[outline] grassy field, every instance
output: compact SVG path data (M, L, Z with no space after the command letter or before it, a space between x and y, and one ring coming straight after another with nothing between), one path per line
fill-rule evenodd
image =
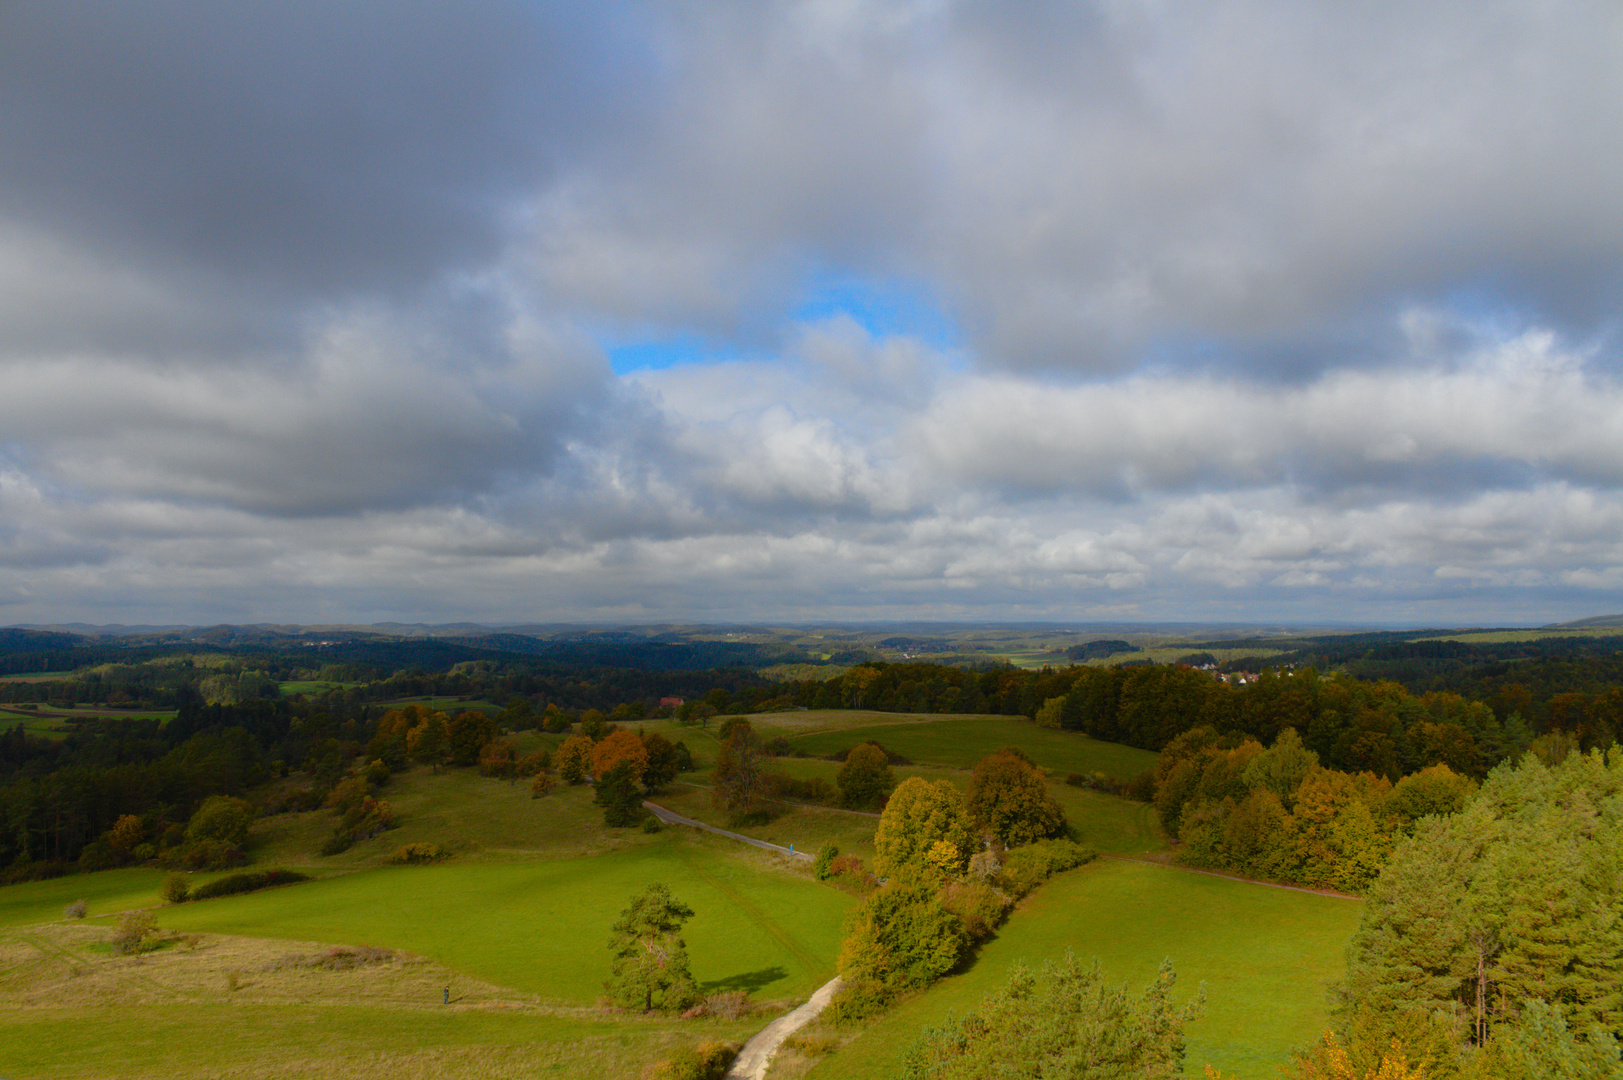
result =
M825 756L870 738L917 763L967 769L987 753L1008 745L1020 746L1038 765L1061 774L1099 772L1125 779L1155 765L1156 753L1099 741L1079 733L1041 728L1026 720L997 716L915 719L908 721L790 735L790 745L810 755Z
M24 883L0 888L0 927L31 925L60 919L65 906L79 899L86 899L88 914L97 916L156 904L156 889L164 876L158 870L131 868Z
M1311 1042L1327 1021L1326 985L1341 972L1343 949L1361 913L1358 902L1287 891L1137 863L1103 860L1055 879L1022 905L966 972L955 974L866 1027L853 1041L809 1070L814 1080L887 1080L922 1028L973 1008L987 992L1002 984L1017 960L1034 966L1071 948L1084 959L1099 958L1108 981L1140 987L1152 978L1161 959L1171 957L1179 978L1177 999L1184 1000L1204 981L1207 993L1206 1016L1188 1027L1187 1076L1200 1076L1206 1062L1241 1080L1273 1078L1292 1048ZM782 1076L802 1072L791 1058Z
M685 929L695 977L709 989L747 989L767 999L807 994L832 975L842 919L851 902L845 894L812 881L803 869L779 870L771 857L739 852L736 843L698 839L686 831L662 833L641 847L583 858L421 867L381 867L281 889L161 909L158 921L167 929L380 946L421 955L487 982L573 1005L595 1001L608 974L608 929L630 897L650 881L663 881L698 913Z
M585 1080L638 1076L648 1063L705 1037L742 1042L762 1021L628 1017L585 1008L548 1006L529 994L489 984L417 957L400 955L349 970L327 970L307 962L324 951L318 943L202 934L136 958L112 957L100 927L58 924L0 931L0 990L9 1006L0 1012L0 1075L59 1078L228 1076L245 1080L278 1078L426 1080L540 1076ZM449 1007L441 1003L445 988L454 991Z
M359 868L379 864L400 846L411 843L436 843L454 853L459 861L495 861L588 854L642 846L657 840L633 829L609 829L603 825L601 808L593 806L590 786L561 787L541 800L530 797L528 780L509 782L480 776L473 769L446 769L435 775L420 767L394 776L378 793L392 805L399 826L334 856L317 856L322 841L331 834L336 816L329 810L281 814L256 821L250 834L249 854L257 864L322 870Z

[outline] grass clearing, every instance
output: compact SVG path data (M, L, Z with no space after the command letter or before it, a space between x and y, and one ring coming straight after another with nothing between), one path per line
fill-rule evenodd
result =
M319 956L324 947L311 942L204 935L136 958L112 958L105 944L106 931L80 925L0 931L0 992L12 1006L0 1014L0 1074L13 1076L158 1078L227 1075L237 1078L484 1078L541 1075L587 1080L636 1075L676 1046L706 1037L742 1041L761 1021L675 1020L608 1015L591 1009L548 1007L529 994L486 984L409 954L345 971L288 961ZM451 988L451 1005L441 1004L445 988Z
M766 999L807 994L832 975L842 921L851 901L844 893L812 881L804 869L779 870L767 859L746 857L668 830L636 848L583 858L461 865L381 867L294 886L160 909L157 920L165 929L379 946L418 954L488 982L529 992L551 1001L579 1005L594 1002L608 973L608 930L631 896L651 881L663 881L698 913L685 929L696 980L712 989L746 989Z
M0 887L0 927L24 926L60 920L67 905L81 899L87 900L87 913L92 918L132 909L153 906L157 901L157 889L164 874L160 871L143 868L132 868L101 871Z
M813 756L826 756L870 738L917 763L969 769L983 756L1006 745L1018 746L1040 766L1061 774L1098 772L1125 779L1154 766L1158 756L1153 752L1101 741L1082 734L1038 727L1028 720L1000 716L939 718L793 735L789 740L795 748Z
M1102 860L1055 878L1020 907L967 971L953 975L864 1028L846 1045L805 1072L816 1080L887 1080L923 1028L975 1007L986 993L1002 984L1018 960L1034 967L1072 947L1082 959L1099 958L1108 982L1140 988L1151 979L1163 957L1171 957L1179 978L1177 1000L1185 1000L1204 981L1208 1002L1204 1017L1189 1026L1185 1075L1200 1076L1206 1063L1243 1080L1271 1078L1293 1048L1311 1043L1327 1022L1326 986L1343 971L1343 950L1361 914L1361 903L1199 875L1147 864Z

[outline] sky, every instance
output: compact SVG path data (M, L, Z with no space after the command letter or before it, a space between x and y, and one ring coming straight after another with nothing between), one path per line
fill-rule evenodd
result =
M0 623L1166 621L1526 626L1623 610L1623 6L1550 0L1165 4L1162 0L612 0L578 3L12 0L0 5Z

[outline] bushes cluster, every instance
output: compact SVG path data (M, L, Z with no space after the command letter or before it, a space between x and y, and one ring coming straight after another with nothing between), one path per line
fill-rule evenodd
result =
M191 888L187 898L194 901L255 891L267 888L311 880L310 876L299 872L282 869L268 870L234 874Z
M1000 875L994 878L1003 888L1017 897L1026 895L1051 876L1087 863L1096 858L1098 854L1091 849L1067 839L1051 839L1010 850L1005 853Z
M736 1044L707 1040L695 1046L678 1050L672 1057L653 1066L644 1075L645 1080L722 1080L741 1047Z
M449 857L449 852L437 844L421 842L402 845L390 856L389 862L396 864L415 865L431 864Z
M326 805L340 813L332 835L321 847L321 855L333 855L345 851L357 841L371 838L394 826L394 813L389 801L375 797L376 784L364 771L354 773L337 784L328 795Z
M781 773L769 772L763 775L764 792L768 797L822 805L832 805L839 795L834 786L821 776L802 779L794 778Z
M111 942L114 955L128 956L150 951L158 947L161 932L150 914L143 912L130 912L121 916L116 926Z

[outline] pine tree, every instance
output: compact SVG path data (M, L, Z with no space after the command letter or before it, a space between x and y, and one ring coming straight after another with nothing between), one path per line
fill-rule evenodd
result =
M666 885L655 881L633 898L612 929L609 947L613 954L612 977L603 984L611 1000L624 1007L651 1011L657 1006L666 1010L682 1009L696 994L684 941L680 935L681 927L695 912L672 895Z

